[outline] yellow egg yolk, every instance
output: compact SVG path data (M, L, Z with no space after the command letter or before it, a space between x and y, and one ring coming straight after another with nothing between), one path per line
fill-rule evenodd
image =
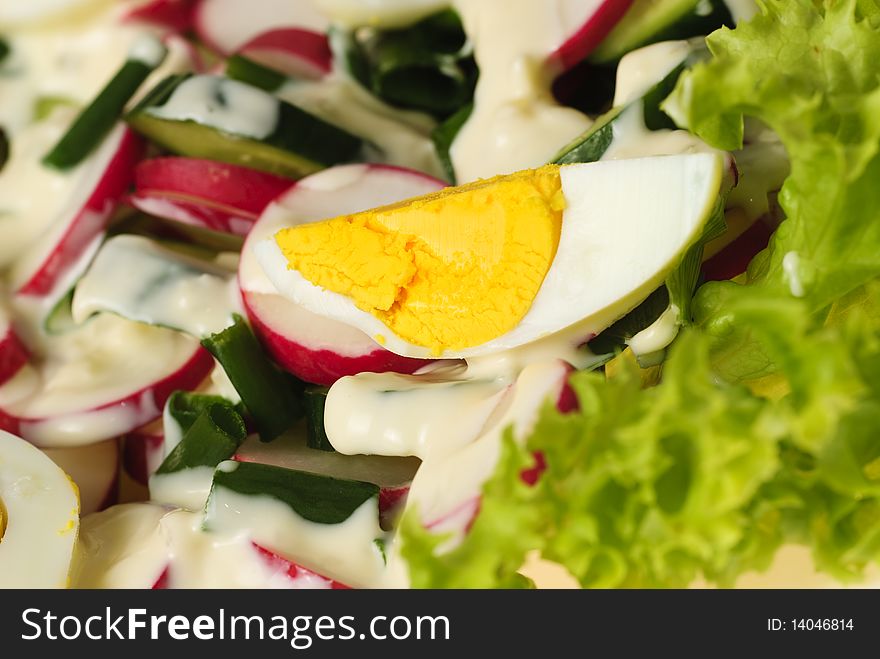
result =
M558 166L550 165L541 168L481 181L372 210L281 230L274 236L291 269L297 270L305 279L325 289L350 297L358 308L377 317L398 336L411 344L431 349L434 354L480 345L513 329L527 313L554 258L559 241L564 203Z

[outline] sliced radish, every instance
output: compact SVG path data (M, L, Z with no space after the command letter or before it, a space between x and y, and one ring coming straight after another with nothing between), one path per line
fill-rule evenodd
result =
M162 157L143 161L134 169L135 191L129 198L130 204L148 214L212 230L245 236L268 204L294 183L289 179L242 167L209 160L180 157Z
M29 358L29 352L18 336L6 312L0 308L0 386L14 376L27 362Z
M565 71L583 60L597 47L632 5L633 0L557 0L561 18L570 35L551 55L549 59L552 64Z
M80 508L83 515L103 510L116 503L118 492L119 454L119 442L115 438L89 445L66 448L43 449L45 453L70 476L78 488L80 497Z
M80 181L66 205L66 209L53 223L44 237L40 238L16 262L10 274L15 293L26 296L46 296L78 260L84 250L99 236L131 181L135 164L142 154L143 140L121 123L108 136L79 173Z
M165 456L164 443L165 439L162 419L158 419L139 428L135 429L123 437L122 464L127 474L137 482L145 486L148 484L149 478L161 464Z
M128 11L123 17L123 21L146 22L179 33L186 32L192 28L194 21L194 14L197 0L146 0Z
M344 590L350 587L311 571L255 543L251 543L260 556L275 570L281 569L294 583L296 587L338 589Z
M193 339L173 331L132 322L109 314L100 314L76 330L48 339L36 359L0 388L0 426L40 446L51 447L78 446L122 435L159 417L165 401L174 390L196 388L214 367L213 357Z
M239 0L201 0L196 8L195 19L195 30L201 40L218 52L224 55L233 53L255 36L272 29L284 27L299 27L323 33L329 25L327 19L312 7L312 3L304 0L250 0L246 2Z
M332 54L327 36L316 32L295 28L282 28L261 33L242 46L237 53L255 62L293 78L319 79L330 73L332 68Z
M426 364L426 360L404 358L385 350L364 333L340 322L317 316L282 298L263 272L252 251L254 245L284 227L375 207L444 188L443 182L415 171L381 165L362 164L335 167L302 180L286 194L268 206L250 233L243 249L239 272L239 282L246 311L255 331L278 364L305 381L328 386L341 377L367 371L412 373Z
M522 441L532 431L540 413L547 401L557 401L567 385L571 367L560 360L532 364L524 369L513 386L512 393L504 403L505 409L480 438L461 449L437 460L424 463L414 479L406 506L416 505L426 526L438 532L466 533L479 510L479 498L483 484L493 473L500 451L502 438L506 430L512 426L515 440ZM525 479L539 476L538 472L525 475Z

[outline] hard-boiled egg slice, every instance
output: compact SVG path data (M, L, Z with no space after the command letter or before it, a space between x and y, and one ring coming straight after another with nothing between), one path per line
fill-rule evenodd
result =
M66 474L48 457L33 445L7 432L0 431L0 507L5 510L6 525L0 541L0 588L47 588L66 587L79 525L79 502L76 487Z
M465 185L369 211L287 228L255 246L261 266L280 293L311 311L359 328L392 352L411 357L473 357L516 347L569 328L581 331L585 340L631 310L665 279L689 246L698 239L722 191L724 162L721 154L705 153L538 168Z

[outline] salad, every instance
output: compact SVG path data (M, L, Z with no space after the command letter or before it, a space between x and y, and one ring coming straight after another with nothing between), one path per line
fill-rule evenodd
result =
M0 4L0 129L0 587L155 588L624 587L868 585L876 583L880 518L880 2L864 0L35 0Z

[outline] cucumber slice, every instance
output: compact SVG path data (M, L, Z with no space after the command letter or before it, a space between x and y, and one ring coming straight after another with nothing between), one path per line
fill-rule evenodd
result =
M43 159L43 164L62 170L72 168L84 160L102 141L122 114L126 104L149 75L165 58L167 50L161 42L149 35L137 40L128 55L128 60L92 102L81 112L63 137Z
M708 34L721 26L735 27L735 23L724 0L641 0L635 2L623 18L594 51L589 59L594 62L611 62L619 59L628 52L653 43L670 40L684 39Z
M188 156L218 160L294 178L299 178L333 165L353 160L363 146L360 139L256 87L220 76L181 74L168 77L156 86L127 116L127 121L136 130L172 152Z
M378 524L378 507L379 487L374 484L358 481L341 479L257 463L222 462L215 472L205 523L210 528L210 510L212 506L222 505L224 490L247 496L267 496L283 503L302 519L319 524L333 525L345 522L358 508L371 499L376 500L376 518Z

